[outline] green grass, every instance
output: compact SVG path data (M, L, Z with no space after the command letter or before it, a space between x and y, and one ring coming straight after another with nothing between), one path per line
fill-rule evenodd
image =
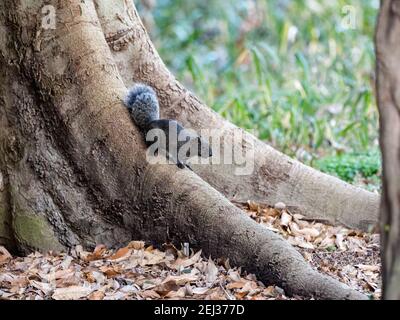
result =
M351 5L355 8L356 28L352 29L343 28L344 10L349 2L321 0L297 1L282 0L254 1L216 0L206 1L158 0L153 13L155 26L151 31L151 35L163 59L180 81L190 88L204 101L227 119L246 129L253 130L259 138L266 141L278 149L307 163L316 164L316 159L339 156L344 152L367 154L378 148L378 114L372 89L374 64L373 34L379 1L352 0ZM246 21L254 21L258 14L260 23L249 28L244 32ZM340 171L338 175L345 179L351 178ZM251 3L256 3L256 10L251 13Z
M381 161L380 152L377 150L362 154L352 153L348 153L337 156L329 156L315 161L314 166L320 170L327 173L338 177L345 181L357 184L368 185L370 190L378 190L377 186L380 184L379 178L381 174Z

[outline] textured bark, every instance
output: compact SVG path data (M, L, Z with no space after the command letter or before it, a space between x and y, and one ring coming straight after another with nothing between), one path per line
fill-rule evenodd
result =
M232 263L255 273L266 283L277 283L289 293L326 299L364 299L365 296L336 281L312 270L299 253L279 236L267 230L249 218L217 191L192 172L165 165L149 165L145 158L145 147L140 134L131 121L121 101L126 92L125 84L119 73L100 24L93 1L69 0L49 1L5 0L0 3L0 64L1 126L0 130L1 158L8 181L9 216L15 242L22 253L33 249L48 250L68 249L78 244L91 248L100 243L110 246L119 246L133 239L142 239L159 245L168 241L176 243L188 242L195 248L202 248L207 255L230 258ZM49 3L57 7L57 29L44 31L38 23L42 6Z
M3 174L4 170L0 170L0 245L5 246L12 249L11 250L15 249L15 245L11 225L12 220L10 214L9 201L8 188L7 177Z
M239 177L235 176L235 166L226 164L207 166L194 166L195 172L231 200L242 201L253 200L273 205L278 202L285 202L293 211L314 219L322 220L334 224L339 223L349 227L368 230L377 224L379 196L312 169L282 154L249 134L244 134L248 147L255 156L255 168L253 174ZM178 82L165 66L151 42L131 1L119 0L114 1L96 0L97 9L102 26L120 73L127 85L137 82L147 83L156 89L161 101L162 112L165 117L179 119L184 125L196 129L209 128L225 131L221 136L228 137L240 129L220 117Z
M381 2L381 8L378 23L376 37L377 69L377 82L378 102L380 114L380 141L383 159L383 187L381 209L381 227L383 298L400 300L400 183L399 179L400 175L400 97L399 93L400 73L400 1L385 0Z

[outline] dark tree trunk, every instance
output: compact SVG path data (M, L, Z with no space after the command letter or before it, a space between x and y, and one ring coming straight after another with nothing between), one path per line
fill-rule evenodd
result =
M383 299L400 299L400 1L394 0L383 0L381 4L381 8L378 23L376 37L377 69L377 82L378 102L380 114L380 141L383 159L383 187L381 209L381 228L383 295Z

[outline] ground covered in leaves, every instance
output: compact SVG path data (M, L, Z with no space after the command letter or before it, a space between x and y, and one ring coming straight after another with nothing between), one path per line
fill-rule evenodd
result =
M0 299L30 299L34 300L51 299L61 300L70 299L110 300L121 299L187 299L268 300L303 299L299 297L287 297L281 288L274 286L267 286L258 281L254 275L248 274L230 266L229 260L212 260L201 255L201 251L193 252L187 244L183 244L181 250L168 243L158 249L135 240L119 250L110 250L99 244L91 253L78 246L69 253L48 254L33 253L26 257L12 257L5 248L0 247ZM380 282L379 239L377 234L368 234L305 220L302 216L294 214L282 203L278 203L272 208L253 203L241 204L250 217L262 224L268 229L280 234L299 250L307 260L319 271L327 274L376 299L380 298Z

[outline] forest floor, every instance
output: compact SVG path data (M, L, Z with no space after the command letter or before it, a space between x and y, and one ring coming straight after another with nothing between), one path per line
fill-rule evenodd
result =
M110 250L99 244L92 253L85 251L79 245L69 253L33 253L26 257L12 257L5 248L0 247L0 299L28 299L32 300L53 299L88 299L92 300L155 299L248 300L302 300L302 297L286 297L284 290L276 286L263 285L256 277L230 265L229 260L223 259L212 260L201 255L201 251L194 252L184 243L181 250L168 243L158 249L141 241L133 241L125 247L115 250ZM238 205L253 219L272 231L280 234L299 250L305 258L317 270L333 277L355 289L365 293L372 299L380 299L380 256L379 235L330 226L318 222L306 221L302 216L290 213L284 204L278 204L273 208L250 202Z

